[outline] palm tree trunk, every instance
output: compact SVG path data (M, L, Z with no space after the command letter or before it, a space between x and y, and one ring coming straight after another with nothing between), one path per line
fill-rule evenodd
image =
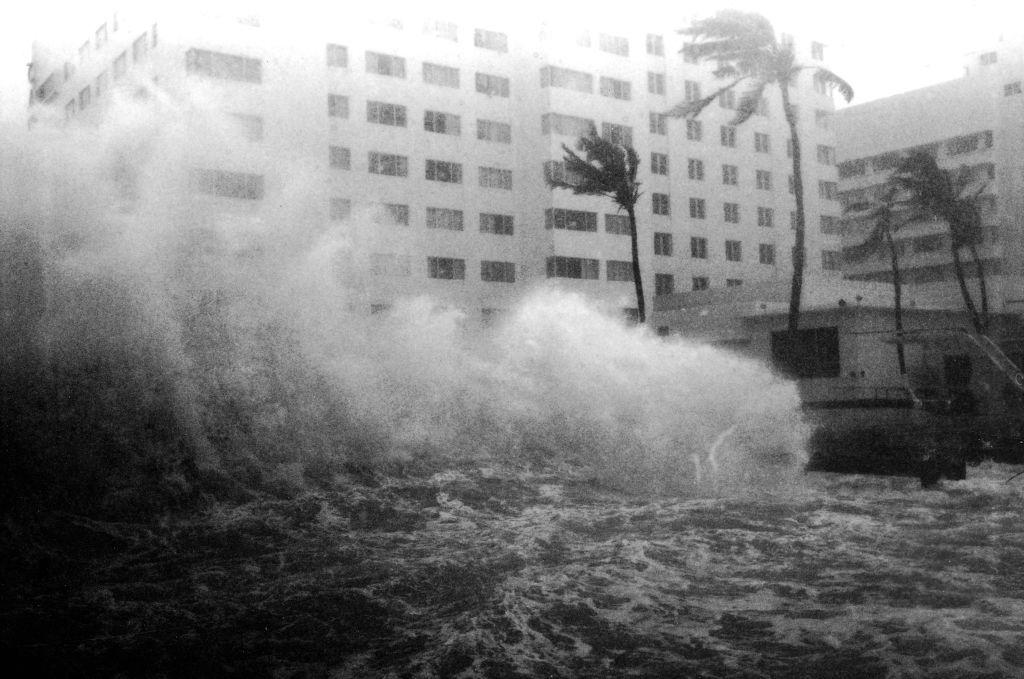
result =
M902 315L902 285L897 252L891 232L886 231L886 238L890 253L894 292L894 316L898 365L901 376L906 374L906 368Z
M805 259L805 215L801 159L801 148L797 128L797 122L789 98L788 86L784 83L780 83L784 112L790 130L793 157L792 161L796 209L795 240L792 255L792 277L788 319L788 332L794 334L798 328Z
M971 318L973 326L978 333L984 333L984 328L972 298L966 284L962 262L959 255L959 250L955 245L951 247L955 273L965 306Z
M978 280L981 309L981 319L982 329L980 332L984 333L987 330L989 322L989 312L987 296L987 289L982 262L979 256L976 245L972 244L969 248L976 268Z
M637 300L638 318L638 324L645 324L646 320L644 295L639 263L638 242L637 224L635 215L634 206L631 204L626 206L626 209L630 224L631 248L633 275Z

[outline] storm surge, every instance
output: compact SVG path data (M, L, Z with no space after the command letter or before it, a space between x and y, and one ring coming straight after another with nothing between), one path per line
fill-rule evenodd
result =
M11 435L23 456L5 464L20 474L44 474L44 484L86 470L93 480L109 469L120 481L102 490L115 493L139 479L121 468L134 465L169 478L194 468L286 479L337 467L378 473L455 461L572 464L617 489L674 492L783 482L803 469L805 434L795 388L758 363L709 346L656 337L649 329L628 326L578 295L540 284L488 328L428 297L399 298L386 312L370 315L353 290L373 286L364 234L391 228L357 207L346 222L322 225L311 206L324 199L300 170L279 172L289 183L268 189L260 210L222 210L224 200L196 195L196 169L231 151L236 134L220 116L187 110L156 91L147 97L118 103L103 126L8 131L2 166L4 368L10 385L3 405L19 423Z

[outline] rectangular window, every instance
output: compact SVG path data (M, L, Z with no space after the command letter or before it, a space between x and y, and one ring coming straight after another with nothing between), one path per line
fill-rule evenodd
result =
M727 223L740 223L740 207L738 203L730 202L723 203L724 221Z
M706 204L704 199L700 198L689 198L689 213L691 218L700 219L704 219L706 216Z
M815 112L815 122L816 126L822 129L831 129L832 125L832 114L830 111L817 109Z
M127 65L127 56L125 52L122 52L115 60L113 66L114 80L118 80L126 73Z
M328 94L328 116L331 117L348 119L349 115L349 101L346 95Z
M262 140L264 135L263 117L254 115L238 113L233 113L229 115L234 121L240 134L248 141L253 142Z
M669 158L667 154L652 152L651 155L651 173L659 175L669 175Z
M547 278L553 277L596 280L599 278L599 260L573 257L553 256L546 259Z
M348 52L346 46L328 43L326 46L326 63L328 67L346 68L348 65Z
M602 132L601 136L606 140L612 143L630 147L632 146L632 128L628 126L620 125L609 123L602 123Z
M351 169L351 158L350 149L337 146L329 146L329 164L331 168L348 170Z
M512 170L489 167L479 167L479 186L486 188L492 188L508 190L512 190Z
M671 256L673 253L673 242L671 233L655 232L653 240L654 255Z
M599 49L609 53L621 56L629 56L629 44L628 39L624 37L604 34L599 34Z
M709 285L709 281L708 277L704 276L692 277L692 291L699 291L708 289Z
M426 207L426 227L430 229L440 229L456 231L462 231L464 227L463 213L461 210L431 207Z
M108 36L107 24L105 22L99 26L95 32L95 43L97 50L107 44Z
M453 42L458 42L458 31L457 24L450 22L435 20L429 20L424 23L424 34L443 39L449 40Z
M423 62L423 79L424 83L453 88L460 88L459 68L444 66L438 64Z
M505 77L477 72L475 78L476 91L491 96L510 97L509 79Z
M370 173L391 176L408 177L408 160L406 156L376 152L370 152L368 156L368 169Z
M586 93L593 93L593 76L588 73L565 68L548 65L541 68L540 73L541 87L561 88Z
M839 335L837 326L830 327L806 328L797 330L795 334L785 331L772 332L770 340L771 359L774 368L784 375L793 378L830 378L839 377L841 372Z
M824 58L824 45L819 42L811 42L811 51L812 59L819 61L822 61Z
M408 205L402 204L394 204L386 203L381 205L381 212L380 216L388 223L395 225L399 225L408 226L410 219L410 210Z
M428 277L432 279L451 280L465 280L465 260L463 259L440 257L427 257Z
M828 82L819 74L815 74L813 78L813 86L816 93L824 95L828 93Z
M630 225L628 215L609 214L605 214L605 232L609 234L620 235L630 235Z
M78 51L79 55L79 64L84 62L91 46L91 42L87 41L80 46Z
M351 214L351 202L349 199L337 198L331 198L329 206L329 216L331 221L345 221L349 219Z
M107 72L103 70L97 77L95 81L95 94L97 98L103 97L108 88L109 77Z
M650 94L661 95L665 95L665 76L663 73L649 72L647 73L648 83L648 91Z
M721 126L720 131L720 135L721 145L727 147L736 147L736 128L732 126Z
M477 139L487 141L509 144L511 143L511 128L510 124L496 121L477 119Z
M485 261L481 261L481 280L487 282L492 282L515 283L515 264L511 262L493 261Z
M652 208L653 214L657 215L668 216L670 213L670 202L669 195L661 193L652 193Z
M602 76L599 82L599 86L600 94L604 96L624 100L631 100L631 82Z
M756 170L756 188L762 190L771 190L772 186L771 178L771 174L769 171L761 170Z
M480 213L480 232L501 235L513 235L514 229L513 216L509 215L485 213Z
M547 208L545 212L545 229L560 229L593 232L597 232L597 214L593 212L570 210L558 208Z
M366 51L365 55L366 67L366 72L369 73L400 78L405 78L405 58L399 56L380 53L370 51Z
M1020 95L1022 92L1022 85L1021 81L1013 81L1015 82L1008 83L1004 85L1004 96L1011 96Z
M625 282L634 282L634 272L632 262L628 261L608 260L606 263L606 278L608 281Z
M262 199L264 195L264 179L262 175L214 170L194 170L190 178L193 189L200 193L213 196L254 200Z
M822 250L822 270L827 271L836 271L840 270L841 266L840 252L831 250Z
M735 91L730 89L722 92L719 95L719 104L721 108L731 110L736 109L736 100Z
M190 49L186 54L186 71L213 78L255 83L262 83L262 60L243 56L197 49Z
M790 224L791 230L797 230L797 224L798 220L796 211L790 211Z
M673 274L655 273L655 296L674 294L674 278Z
M476 28L474 35L474 46L503 53L508 52L508 38L505 33Z
M546 182L564 182L571 185L579 183L580 178L578 174L568 172L564 161L545 161L543 168L544 176Z
M454 114L435 111L424 111L424 127L425 131L455 136L459 136L461 132L460 116Z
M699 82L691 80L686 80L684 83L684 99L688 102L694 102L701 99L701 87Z
M587 135L591 129L596 126L593 120L555 113L542 114L541 124L542 134L556 134L577 137Z
M664 41L662 35L654 34L647 34L646 39L646 49L648 54L656 56L664 56Z
M835 216L827 215L820 215L820 229L823 234L829 234L833 235L837 234L841 234L841 228L839 219Z
M722 164L722 183L726 185L738 185L738 167L730 164Z
M649 114L649 130L651 134L666 135L667 133L667 115L651 112Z
M708 254L707 243L707 239L703 237L691 237L690 241L691 249L691 258L702 259L707 259Z
M981 65L990 65L998 62L998 58L997 52L991 51L981 54L979 60Z
M425 178L429 180L448 183L462 183L462 167L460 163L445 161L431 160L427 159L425 167Z
M382 253L372 253L370 259L370 274L376 276L401 277L407 277L411 275L411 263L409 255L398 255L390 253L386 254ZM390 305L371 305L371 313L382 311L386 310Z
M787 180L788 178L788 191L791 195L795 194L795 179L793 175L788 175Z
M743 281L740 279L731 278L727 278L725 282L726 282L726 287L737 287L742 286Z
M770 136L766 133L754 132L755 152L770 153Z
M835 164L835 150L833 147L825 145L817 145L817 159L820 164L831 166Z
M79 110L85 110L91 103L91 98L92 94L91 87L87 86L81 90L78 97L79 103Z
M702 121L688 119L686 122L686 135L688 140L695 141L702 141Z
M819 181L819 196L821 199L832 200L837 200L838 187L836 182L824 181Z
M688 159L688 177L690 180L701 181L704 179L704 164L702 160L696 159Z
M742 259L741 241L733 240L725 240L725 245L726 261L740 262Z
M946 151L948 155L957 155L976 151L979 147L980 138L978 134L973 134L952 138L946 144Z
M759 244L759 263L766 265L775 265L775 246L772 244L763 244Z
M774 212L772 208L762 207L757 207L757 222L759 227L774 227Z

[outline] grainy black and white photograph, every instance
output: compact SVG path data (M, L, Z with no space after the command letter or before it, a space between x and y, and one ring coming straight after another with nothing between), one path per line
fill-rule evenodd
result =
M1014 679L1024 672L1024 8L1007 2L794 2L742 0L529 3L41 0L5 6L0 24L0 669L8 677L85 678L450 679Z

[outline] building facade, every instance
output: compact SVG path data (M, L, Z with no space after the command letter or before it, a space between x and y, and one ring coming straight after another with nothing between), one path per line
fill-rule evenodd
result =
M992 311L1018 313L1024 311L1024 133L1024 93L1024 40L1002 40L995 49L970 55L962 78L837 111L836 119L841 203L846 206L876 199L899 159L910 150L924 150L934 155L942 168L961 170L969 177L967 192L978 192L984 228L984 240L979 249ZM936 221L912 223L900 228L896 242L905 284L928 289L957 304L961 300L953 268L947 224ZM844 263L844 276L861 280L891 281L889 258L884 252L874 259ZM869 225L848 221L843 242L850 245L861 241ZM977 274L965 251L965 270L976 301L979 293Z
M603 136L634 146L641 157L642 196L637 207L641 270L649 307L654 296L685 290L721 287L790 278L794 204L787 128L777 91L769 94L760 114L738 128L729 126L737 100L724 97L694 121L666 119L662 113L683 99L700 97L717 87L709 65L684 62L674 27L632 28L624 24L587 28L523 22L495 25L470 17L314 15L281 11L245 16L207 13L109 14L68 41L38 43L31 68L31 116L38 122L54 117L69 125L100 124L110 99L156 89L173 101L220 111L233 129L231 153L195 155L191 160L195 191L238 224L278 218L275 205L302 200L309 223L350 235L351 252L344 265L360 307L383 311L400 296L425 293L484 319L510 307L524 291L551 278L612 308L636 311L627 220L609 200L548 189L544 174L564 172L562 144L570 145L593 124ZM792 95L798 108L803 142L809 274L838 271L840 244L832 97L823 84L809 81ZM798 43L803 60L821 60L822 45Z

